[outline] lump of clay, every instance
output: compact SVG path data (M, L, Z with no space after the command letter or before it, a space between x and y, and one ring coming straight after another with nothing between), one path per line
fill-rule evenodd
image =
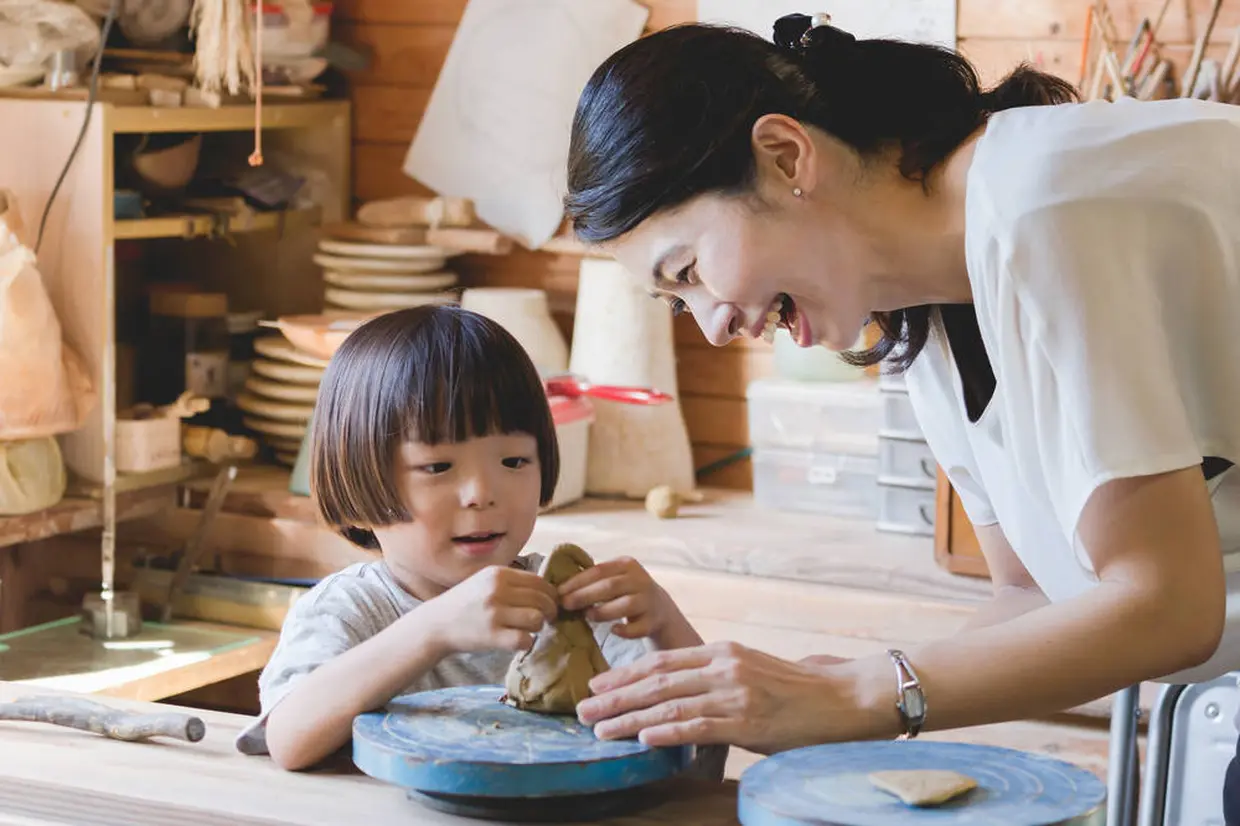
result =
M520 709L545 713L574 715L579 702L591 695L587 684L597 674L606 671L609 667L596 641L591 627L581 611L569 612L561 609L556 620L545 624L530 651L518 653L511 662L506 677L506 702ZM556 547L543 561L539 574L553 586L557 587L581 571L593 566L593 559L580 547L570 544L563 544Z
M868 775L870 782L879 789L899 797L903 802L911 806L923 807L940 805L964 794L977 786L977 781L965 775L949 770L891 770L874 772Z
M658 486L650 490L645 499L645 509L654 516L664 519L676 517L679 509L680 499L676 492L669 486Z

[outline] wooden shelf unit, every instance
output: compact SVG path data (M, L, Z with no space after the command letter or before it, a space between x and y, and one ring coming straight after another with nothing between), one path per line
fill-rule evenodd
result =
M115 242L209 236L216 219L209 215L159 217L140 220L114 220L114 182L116 135L164 132L245 133L254 129L254 107L233 105L216 108L162 108L98 102L91 106L89 123L46 220L42 241L37 250L38 266L68 344L83 358L100 399L81 428L58 438L75 487L64 502L44 513L0 520L0 535L16 542L102 526L104 555L109 554L116 521L128 515L131 489L145 487L147 482L116 475L115 462L117 359ZM315 311L321 306L321 273L312 260L318 239L314 231L297 231L320 221L344 221L350 210L351 170L351 103L343 100L265 103L262 108L263 148L269 162L284 155L322 175L315 208L233 220L228 230L244 233L245 243L210 245L183 257L188 274L227 270L242 296L237 310L261 309L271 315ZM23 241L34 250L46 204L78 139L87 111L84 101L0 98L0 122L22 126L0 133L0 185L14 193L25 230ZM245 274L237 259L216 256L250 256Z
M936 489L936 511L934 549L936 562L943 568L953 573L980 578L989 578L989 571L973 527L962 504L943 471L939 468Z
M209 237L216 228L217 221L213 215L195 213L191 214L166 215L140 219L122 219L113 221L113 239L118 240L134 240L168 238L192 238ZM234 217L229 219L225 231L230 234L279 229L306 228L320 223L321 209L308 209L262 212L249 217Z

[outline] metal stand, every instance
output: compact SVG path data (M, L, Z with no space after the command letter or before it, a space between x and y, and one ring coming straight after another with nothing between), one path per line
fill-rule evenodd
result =
M1137 736L1138 704L1138 687L1131 687L1116 694L1112 712L1108 775L1108 826L1178 826L1166 823L1169 791L1174 793L1173 802L1184 799L1185 789L1168 790L1174 781L1172 769L1173 754L1180 753L1180 759L1188 758L1182 747L1177 753L1175 739L1178 735L1175 723L1187 691L1195 686L1183 684L1167 684L1162 687L1151 711L1147 735L1145 769L1141 771ZM1182 778L1185 772L1182 766L1173 774ZM1240 672L1233 672L1229 678L1240 679ZM1198 751L1191 756L1211 756ZM1221 803L1222 788L1216 792Z
M1144 779L1139 798L1139 826L1163 826L1169 769L1172 746L1172 728L1179 700L1188 685L1163 685L1152 711L1147 736L1147 755ZM1134 758L1132 762L1136 763L1136 744L1134 739Z
M1139 756L1137 736L1139 713L1139 686L1133 686L1116 693L1114 697L1111 718L1108 767L1108 794L1106 823L1110 826L1136 826L1138 791L1140 785Z

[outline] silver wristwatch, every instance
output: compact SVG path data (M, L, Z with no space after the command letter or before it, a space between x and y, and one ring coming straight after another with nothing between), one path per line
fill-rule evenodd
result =
M896 704L905 731L896 739L905 740L915 738L924 725L926 716L926 701L919 679L902 651L892 649L888 653L896 668L898 684L898 696Z

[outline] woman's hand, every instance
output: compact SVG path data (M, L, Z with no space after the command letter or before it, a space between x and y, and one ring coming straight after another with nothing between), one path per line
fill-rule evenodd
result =
M813 744L849 738L852 711L847 678L831 673L843 660L826 665L789 662L730 642L652 653L625 667L612 669L595 677L589 684L595 695L578 704L578 717L602 739L637 737L651 747L684 744L729 744L765 754Z

